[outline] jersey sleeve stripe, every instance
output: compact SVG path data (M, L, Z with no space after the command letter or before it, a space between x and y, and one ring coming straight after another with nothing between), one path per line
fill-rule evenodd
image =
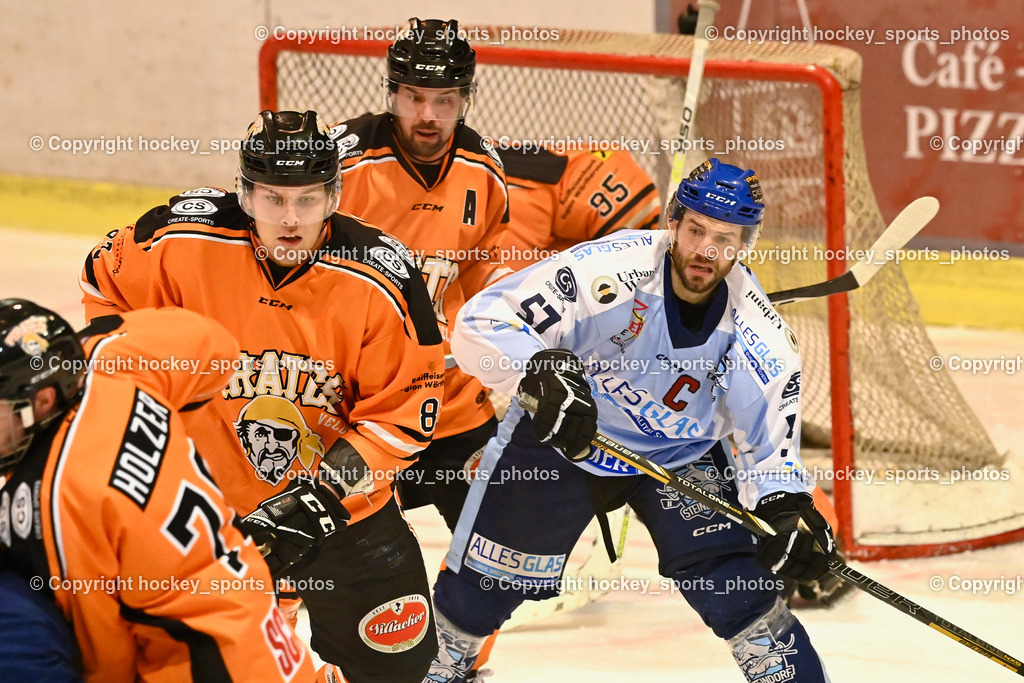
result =
M103 295L103 293L91 282L85 279L80 279L80 285L83 291L88 295L100 300L109 303L109 299Z
M320 261L315 264L316 266L347 273L363 280L370 284L382 292L387 298L392 305L399 317L404 321L406 316L401 303L393 292L392 292L376 279L352 267L324 262Z
M639 192L624 206L603 225L599 231L595 234L594 239L602 237L611 230L617 227L624 216L626 215L646 197L655 192L654 184L648 184L644 189Z
M227 236L213 235L205 232L193 230L176 230L165 232L153 238L151 242L143 249L148 250L162 240L179 239L191 239L229 244L242 245L251 245L252 243L248 235L232 237Z
M650 229L651 230L655 229L658 227L660 219L660 209L649 221L639 226L637 229L646 230Z
M151 615L142 610L127 605L119 600L121 616L127 621L162 629L173 639L186 645L189 652L191 678L196 683L232 680L216 639L210 635L194 629L182 621Z
M367 421L357 423L361 426L365 426L366 429L392 447L407 453L412 454L417 453L425 447L421 445L409 444L398 439L379 425L373 422Z
M396 424L394 426L407 436L420 443L424 444L424 447L431 442L431 437L411 428Z
M480 161L469 159L462 156L456 156L453 162L461 163L469 166L482 168L493 177L495 181L499 184L506 197L506 202L508 196L506 184L493 165Z
M55 466L50 493L50 502L51 524L56 556L59 568L61 579L67 579L67 567L63 536L63 527L60 508L61 496L61 483L68 456L76 434L81 419L88 405L91 393L93 374L88 371L84 385L82 398L76 409L77 413L66 431Z
M342 175L359 167L365 164L374 164L394 162L397 163L399 159L392 153L374 157L361 157L358 162L346 167L342 167L340 171Z

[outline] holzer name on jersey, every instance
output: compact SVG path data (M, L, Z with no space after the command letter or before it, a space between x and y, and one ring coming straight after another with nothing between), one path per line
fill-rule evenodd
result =
M167 449L169 437L169 409L141 390L136 389L133 407L115 465L108 483L111 487L120 491L144 510L147 506Z
M225 398L253 398L260 395L281 396L294 403L298 399L300 405L319 407L331 413L336 413L333 406L342 401L340 393L345 387L345 381L339 373L331 373L334 367L333 362L316 361L305 355L289 353L277 350L266 350L256 354L243 352L240 366L232 376L224 393Z

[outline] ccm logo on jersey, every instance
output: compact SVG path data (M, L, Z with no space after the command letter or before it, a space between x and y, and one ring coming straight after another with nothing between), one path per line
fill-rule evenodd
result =
M136 389L134 403L125 434L119 450L119 454L108 483L113 488L122 492L142 510L146 509L167 448L170 411L146 393Z
M731 528L731 522L712 524L704 527L698 528L693 531L692 536L698 537L710 534L722 530Z
M286 680L290 681L302 663L304 656L304 648L296 643L295 636L285 624L285 620L276 606L273 606L262 623L262 628L266 642L272 651L280 673Z
M293 307L293 305L274 299L269 298L265 297L259 297L258 302L272 307L278 307L283 308L286 310L291 310Z
M423 210L441 212L445 206L428 203L417 203L413 205L411 210Z
M410 650L424 639L430 625L429 606L425 597L418 594L410 594L378 606L365 615L359 623L359 634L365 644L376 651L387 653L398 653Z

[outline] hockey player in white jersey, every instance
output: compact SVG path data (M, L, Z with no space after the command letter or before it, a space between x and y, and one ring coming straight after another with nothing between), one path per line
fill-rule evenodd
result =
M532 416L515 399L485 452L435 589L435 606L442 645L427 681L462 681L480 645L524 599L541 599L557 594L567 555L594 514L628 503L649 530L659 554L659 572L670 579L713 632L726 641L748 682L827 681L827 675L804 629L779 597L782 576L802 581L822 577L835 550L831 529L811 503L812 482L800 460L800 358L796 337L774 309L752 272L737 260L757 239L765 208L756 174L710 159L681 183L666 215L666 231L626 231L574 247L496 283L466 303L453 330L452 347L459 366L495 390L537 398L538 408ZM758 542L747 530L589 445L597 431L771 522L778 535Z

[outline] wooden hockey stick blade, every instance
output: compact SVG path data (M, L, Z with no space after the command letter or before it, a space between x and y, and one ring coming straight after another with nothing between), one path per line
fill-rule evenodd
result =
M855 570L836 558L830 562L829 572L849 581L862 590L922 623L1024 677L1024 663L964 630L889 588ZM745 509L739 508L652 462L622 445L598 433L592 441L594 446L699 502L739 523L758 536L775 535L774 531L767 523Z
M773 304L780 305L852 291L864 285L885 265L894 257L896 251L902 248L936 216L940 205L937 199L926 196L916 199L903 209L869 249L867 257L854 265L851 269L839 276L824 282L797 288L770 293L768 297Z

